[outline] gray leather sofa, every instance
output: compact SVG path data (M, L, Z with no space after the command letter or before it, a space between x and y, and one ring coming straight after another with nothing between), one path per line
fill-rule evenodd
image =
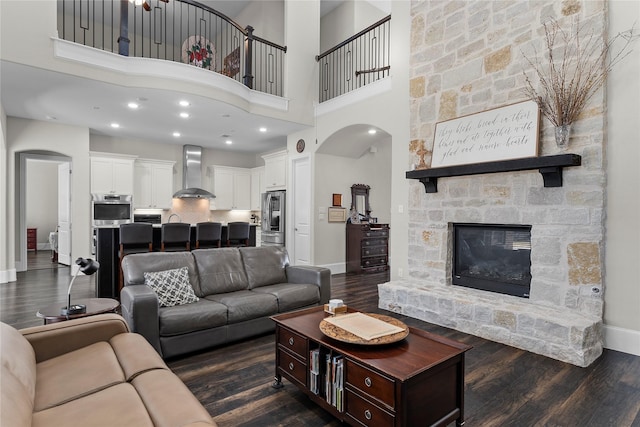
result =
M163 357L167 358L238 340L268 332L275 328L270 316L280 313L327 303L330 298L330 269L308 266L290 266L287 252L283 247L261 247L219 248L167 253L159 252L127 255L122 262L124 286L121 292L122 314L132 331L143 335ZM199 300L193 303L160 308L156 294L145 282L144 273L164 271L183 267L187 267L190 284Z

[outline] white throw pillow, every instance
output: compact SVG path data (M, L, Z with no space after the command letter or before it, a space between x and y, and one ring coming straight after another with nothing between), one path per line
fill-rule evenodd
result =
M161 307L168 307L196 302L200 299L195 294L190 284L189 279L188 270L186 266L181 268L157 272L144 272L145 284L152 288L157 295Z

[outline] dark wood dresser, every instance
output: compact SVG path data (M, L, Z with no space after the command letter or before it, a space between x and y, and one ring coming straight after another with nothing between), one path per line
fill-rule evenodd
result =
M352 224L348 223L346 231L346 273L366 273L379 272L388 270L388 250L389 228L389 224Z
M34 250L35 253L37 253L37 228L27 228L27 250Z

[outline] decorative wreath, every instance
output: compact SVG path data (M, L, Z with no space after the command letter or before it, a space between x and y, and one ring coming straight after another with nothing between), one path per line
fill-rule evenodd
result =
M192 45L190 50L188 52L189 63L202 68L210 68L213 55L210 44L206 44L203 48L200 41L199 41Z
M202 68L213 69L215 68L215 47L205 38L197 36L192 36L184 41L182 48L183 48L182 61L189 64Z

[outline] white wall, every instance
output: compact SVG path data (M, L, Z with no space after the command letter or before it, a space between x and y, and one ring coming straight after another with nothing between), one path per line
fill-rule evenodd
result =
M344 272L346 232L345 223L327 222L327 208L331 206L333 193L342 194L342 206L347 209L347 217L351 204L351 186L355 184L363 184L371 186L370 195L371 216L378 218L378 223L389 223L391 218L390 212L391 206L391 165L390 160L392 149L392 145L390 141L376 147L378 151L374 153L367 152L361 157L357 159L324 154L315 154L315 175L314 180L317 184L315 191L315 207L312 211L315 217L315 234L317 238L317 242L314 259L316 264L332 266L332 273Z
M261 1L254 1L248 4L236 17L232 17L233 20L244 28L250 24L254 29L253 34L267 40L280 45L284 44L284 0L263 0Z
M26 201L26 228L37 228L37 235L38 249L49 249L48 242L49 232L55 231L58 223L58 162L34 160L27 160Z
M286 1L285 6L285 43L288 48L285 60L285 67L284 96L290 100L288 120L313 126L314 116L313 100L317 99L318 89L318 72L315 57L318 53L319 46L320 16L320 5L319 0L308 0L306 1Z
M356 33L355 27L354 4L352 1L346 1L321 18L320 37L320 49L318 53L322 53L340 43Z
M71 192L72 196L71 209L72 230L71 237L71 259L89 254L91 248L90 233L91 229L90 216L89 129L47 122L7 117L7 167L8 175L7 198L8 205L7 214L9 249L7 255L7 261L9 266L22 259L22 252L16 250L21 232L17 209L12 208L18 205L16 178L20 172L20 165L16 161L16 154L21 152L46 151L63 155L71 158L72 175L71 182Z
M320 49L319 54L333 47L385 17L388 14L376 7L367 1L358 1L348 0L321 18Z
M8 178L7 155L7 117L3 108L0 104L0 169L4 172L0 172L0 284L15 281L16 279L16 271L14 266L8 263L8 258L9 248L12 244L8 237L7 202L7 182Z
M354 34L370 26L388 15L388 14L373 5L367 1L355 1L354 10Z
M638 141L640 126L637 116L640 109L640 45L636 43L633 53L615 68L609 76L607 90L608 103L607 168L607 195L605 269L605 300L606 346L635 354L640 355L640 246L640 167L640 145ZM613 35L630 28L635 24L637 32L640 21L640 3L633 1L609 1L609 32Z
M391 149L385 160L390 169L388 221L391 228L390 251L391 257L391 277L396 278L407 272L408 236L408 221L406 211L408 196L408 183L404 173L409 169L409 111L408 94L409 90L408 67L409 56L410 2L394 1L392 7L391 34L391 77L371 88L360 89L357 94L350 94L321 104L316 117L316 129L290 135L288 139L288 152L295 152L295 144L298 138L305 138L316 172L313 178L313 199L314 227L312 233L312 263L322 266L325 259L328 264L334 257L329 258L328 251L342 251L342 262L344 262L344 237L338 237L338 227L317 220L318 208L328 206L331 200L330 195L336 191L331 183L331 189L324 179L340 180L345 173L346 167L327 165L316 151L329 137L337 131L355 124L371 124L391 135ZM350 202L350 193L343 189L343 206ZM382 211L372 199L374 214ZM331 173L331 177L319 174L323 168ZM355 183L349 177L347 188ZM378 215L383 222L384 216ZM352 167L352 161L346 165Z

